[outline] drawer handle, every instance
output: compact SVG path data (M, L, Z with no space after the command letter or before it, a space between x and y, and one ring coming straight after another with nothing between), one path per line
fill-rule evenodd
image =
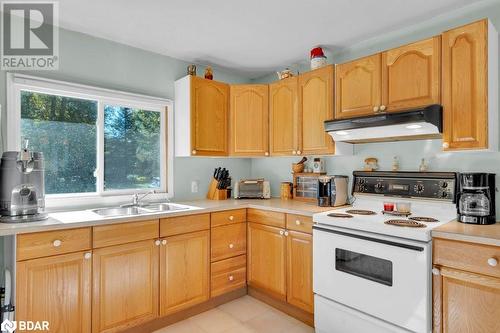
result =
M234 248L234 244L232 243L230 243L229 246L230 249L233 249Z
M161 241L162 246L163 245L166 245L167 243L167 239L166 241L165 239Z
M487 261L489 266L490 265L492 267L496 267L498 264L498 260L495 258L489 258Z
M60 240L54 240L53 242L53 246L56 247L60 247L62 245L62 241Z
M234 276L232 275L231 274L228 278L229 281L233 281L234 280Z
M232 221L234 220L234 216L230 215L232 216L229 216L229 220Z
M84 258L88 260L89 259L93 256L92 255L90 252L88 252L84 254Z
M160 240L156 240L155 243L156 247L157 246L161 245L161 241Z
M296 220L295 223L297 225L301 225L301 224L300 220Z

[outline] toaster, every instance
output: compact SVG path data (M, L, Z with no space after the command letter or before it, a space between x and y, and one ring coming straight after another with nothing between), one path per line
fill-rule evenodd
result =
M263 179L249 179L245 180L241 180L235 183L234 192L234 199L270 199L271 197L270 182Z

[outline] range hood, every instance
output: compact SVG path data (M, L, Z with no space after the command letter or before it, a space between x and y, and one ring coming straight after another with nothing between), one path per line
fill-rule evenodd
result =
M335 142L358 143L411 140L441 138L442 136L442 106L435 104L423 108L410 110L396 113L389 113L339 120L335 120L325 121L325 129L333 138Z

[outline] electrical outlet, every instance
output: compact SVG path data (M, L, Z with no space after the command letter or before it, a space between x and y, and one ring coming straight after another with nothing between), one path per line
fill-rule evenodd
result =
M191 183L191 192L194 193L198 193L199 189L199 181L197 180L193 180Z

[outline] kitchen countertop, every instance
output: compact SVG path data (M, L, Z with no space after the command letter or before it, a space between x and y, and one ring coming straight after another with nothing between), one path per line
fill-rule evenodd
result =
M226 200L201 200L178 202L171 202L174 204L193 206L195 209L145 214L133 216L111 217L102 217L88 210L59 212L49 214L49 219L44 221L27 223L0 223L0 236L14 235L17 234L62 229L92 226L145 220L205 213L243 208L253 208L300 215L311 216L315 213L336 209L333 207L318 207L315 203L311 203L293 200L282 200L277 198L262 200L236 200L232 199Z
M436 228L432 232L432 236L436 238L441 238L454 240L468 242L483 244L487 245L500 246L500 223L489 225L478 225L466 224L455 221L453 221Z

